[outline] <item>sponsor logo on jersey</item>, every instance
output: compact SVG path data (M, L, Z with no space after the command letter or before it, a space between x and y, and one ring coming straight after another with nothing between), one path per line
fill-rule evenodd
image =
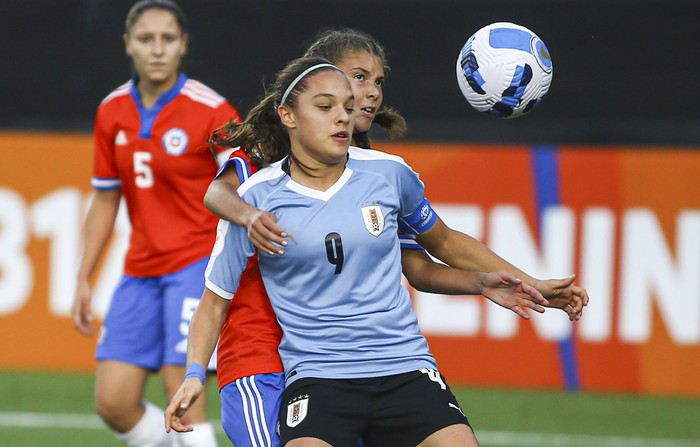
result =
M185 131L179 128L174 128L167 131L164 135L162 141L163 146L167 153L171 155L180 155L187 149L189 141L188 137Z
M383 230L384 226L384 219L382 211L380 205L373 205L369 206L361 207L361 210L366 229L374 236L379 236Z
M304 420L308 413L309 399L308 395L295 397L288 405L287 408L286 424L290 427L295 427L301 423Z
M128 141L125 134L124 130L120 130L117 134L114 142L115 146L124 146L128 144Z

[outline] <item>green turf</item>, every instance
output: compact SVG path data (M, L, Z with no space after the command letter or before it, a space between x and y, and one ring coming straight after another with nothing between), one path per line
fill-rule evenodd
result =
M564 433L579 435L601 435L652 438L665 438L697 440L700 447L700 400L694 399L650 397L631 395L578 393L492 389L456 388L454 392L478 434L480 430L505 430L523 432Z
M94 376L87 374L63 374L30 372L0 372L0 412L26 412L94 415L93 404ZM71 428L21 428L0 426L0 447L31 447L35 446L68 447L98 447L125 446L118 441L107 428L79 430ZM160 377L152 376L147 383L146 398L164 408L166 404ZM209 380L207 388L208 394L208 415L214 419L220 420L219 399L215 380ZM220 446L231 445L224 433L217 428L217 436Z
M657 439L688 440L684 445L700 445L700 399L645 397L624 395L468 388L454 388L455 393L473 425L484 446L519 446L517 442L509 444L494 440L494 433L529 433ZM50 373L0 372L0 413L14 412L93 415L93 376L88 374L60 374ZM89 428L21 427L0 425L0 443L1 447L66 446L77 447L122 446L105 427ZM163 405L164 399L159 378L154 377L148 382L147 399ZM208 409L211 418L220 420L216 382L210 379ZM582 443L579 438L578 443L571 441L546 445L562 445L598 447L593 440ZM218 440L221 446L231 446L218 426ZM646 445L681 445L660 441ZM634 446L634 440L628 442L625 446Z

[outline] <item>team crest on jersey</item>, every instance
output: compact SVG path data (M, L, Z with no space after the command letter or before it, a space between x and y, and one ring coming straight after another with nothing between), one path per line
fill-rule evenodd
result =
M189 140L187 135L185 131L179 128L174 128L167 131L162 138L162 142L163 146L168 154L173 155L180 155L187 149Z
M383 230L384 226L384 217L380 205L372 205L370 206L366 206L361 208L361 210L366 229L374 236L379 236Z
M125 133L124 130L120 130L117 134L114 142L115 146L124 146L128 144L127 138Z
M308 394L303 396L298 396L291 400L287 407L287 411L286 422L287 426L291 427L295 427L301 423L304 420L308 413L309 402L309 398Z

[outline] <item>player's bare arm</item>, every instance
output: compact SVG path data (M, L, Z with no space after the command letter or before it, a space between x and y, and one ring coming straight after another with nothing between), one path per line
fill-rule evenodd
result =
M533 277L522 271L499 256L481 242L465 234L447 227L439 217L436 224L427 232L416 237L417 241L431 254L443 262L453 267L473 271L506 271L512 273L529 285L534 287L550 302L547 307L557 308L566 312L570 320L577 320L581 317L583 308L588 304L588 297L585 289L573 284L573 277L561 279L553 279L541 280Z
M96 191L90 206L85 223L83 253L77 279L76 292L72 311L73 323L77 330L85 335L89 336L94 333L93 317L91 307L92 298L90 280L102 252L112 232L118 211L121 198L121 189Z
M185 432L192 431L193 427L182 423L182 418L196 401L204 389L204 365L208 365L210 359L212 355L224 322L230 301L220 297L206 287L200 302L191 320L188 337L187 354L188 373L194 364L198 365L202 372L200 377L186 377L182 384L171 400L165 411L165 427L168 432L172 429L179 432Z
M545 312L543 307L549 304L535 288L524 283L514 275L506 272L488 273L469 271L453 268L433 261L424 250L408 249L402 249L402 266L403 272L411 285L418 290L429 293L437 293L449 295L482 295L499 305L512 311L524 319L529 319L529 314L524 310L528 308L539 313Z
M209 186L204 198L204 204L210 211L222 219L230 221L234 224L248 229L248 238L255 247L269 254L284 254L282 247L288 245L285 239L286 234L276 223L276 216L271 213L262 211L250 205L240 198L237 189L241 184L235 168L227 167L217 178L213 180Z

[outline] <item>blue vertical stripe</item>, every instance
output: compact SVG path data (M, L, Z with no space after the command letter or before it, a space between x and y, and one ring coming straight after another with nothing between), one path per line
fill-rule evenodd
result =
M541 232L541 217L545 209L550 206L560 205L560 194L559 171L558 154L556 147L540 145L533 148L533 165L535 181L535 190L537 205L538 226ZM564 372L566 388L570 390L578 390L580 386L574 339L570 336L559 342L559 349L561 365Z

